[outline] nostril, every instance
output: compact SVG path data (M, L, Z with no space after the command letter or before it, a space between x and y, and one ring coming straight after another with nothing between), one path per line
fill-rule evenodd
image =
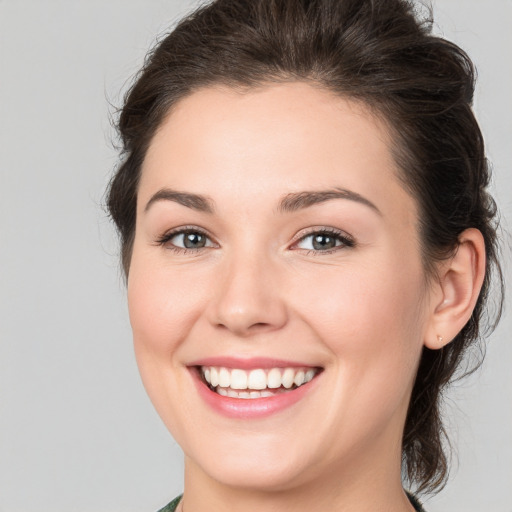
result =
M235 322L231 322L227 323L219 322L216 327L222 330L228 330L236 334L241 337L245 337L255 333L271 330L275 327L270 323L262 322L257 322L249 325L241 323L237 325Z
M249 327L251 329L256 329L265 328L269 326L271 324L260 322L258 323L256 323Z

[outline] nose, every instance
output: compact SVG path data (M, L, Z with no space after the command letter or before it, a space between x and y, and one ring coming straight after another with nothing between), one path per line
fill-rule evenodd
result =
M208 312L209 321L216 329L224 329L240 337L248 337L256 333L269 332L282 328L288 320L288 315L284 297L284 292L279 275L279 269L267 258L253 254L233 257L223 263L223 268L219 270L217 278L217 292L212 294Z

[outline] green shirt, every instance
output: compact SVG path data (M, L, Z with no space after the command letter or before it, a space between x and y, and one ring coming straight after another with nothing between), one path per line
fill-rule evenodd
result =
M157 512L174 512L181 498L181 496L179 496L176 498L167 505ZM407 494L411 503L414 507L417 512L425 512L421 505L415 497L409 494Z
M174 512L181 499L182 496L180 495L172 501L167 505L158 511L159 512Z

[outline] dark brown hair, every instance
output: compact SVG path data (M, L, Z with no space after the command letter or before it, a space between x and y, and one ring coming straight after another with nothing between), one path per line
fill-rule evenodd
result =
M249 88L269 83L302 80L324 88L341 96L361 101L387 121L396 142L393 150L403 184L418 201L422 251L427 276L434 277L434 263L453 254L458 245L458 236L467 228L479 228L485 240L487 259L486 277L472 317L455 339L440 351L424 349L411 398L403 439L403 474L408 483L421 491L434 491L444 485L448 472L448 461L443 447L444 431L439 410L442 390L456 375L467 349L481 338L484 306L487 301L493 266L503 289L496 242L496 206L486 190L489 174L482 135L471 109L475 76L473 66L467 55L456 45L431 33L432 17L420 20L413 3L405 0L217 0L200 8L186 18L150 52L140 73L125 98L118 125L123 147L123 158L108 190L108 209L120 233L123 269L128 275L135 225L138 180L146 152L155 131L176 102L200 88L220 84L236 88Z

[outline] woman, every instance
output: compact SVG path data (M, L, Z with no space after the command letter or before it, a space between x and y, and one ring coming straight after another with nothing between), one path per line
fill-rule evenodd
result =
M439 407L440 393L459 367L465 351L477 341L493 267L497 270L495 206L486 189L489 179L481 134L471 110L474 76L471 62L459 47L430 34L430 23L416 20L412 4L401 0L216 0L182 21L152 52L125 102L118 125L126 153L110 187L108 204L121 236L123 265L127 277L129 309L138 364L145 387L161 418L185 452L185 494L161 510L204 511L231 510L422 511L419 501L403 490L434 491L443 485L448 472Z

